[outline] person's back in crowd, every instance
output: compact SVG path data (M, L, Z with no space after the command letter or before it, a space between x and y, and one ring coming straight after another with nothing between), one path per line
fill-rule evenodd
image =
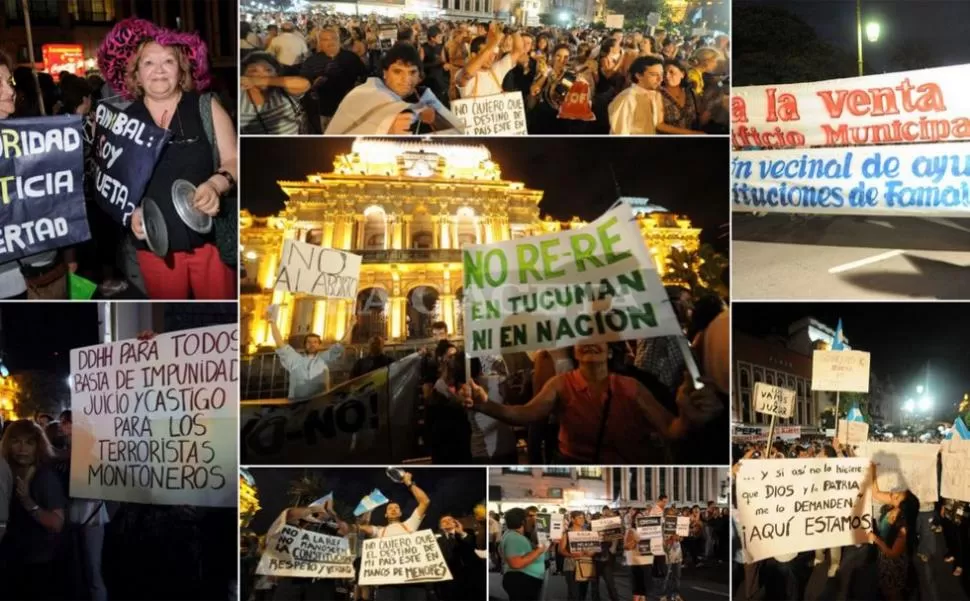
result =
M293 23L288 21L282 24L282 32L265 45L267 51L274 55L283 68L283 75L295 75L299 73L301 64L309 55L309 49L304 38L296 31Z
M434 386L427 408L427 417L432 463L463 465L472 464L471 445L472 432L468 415L461 403L456 391L464 382L464 353L458 353L456 347L452 346L439 358L440 374ZM473 360L472 378L480 376L481 364Z

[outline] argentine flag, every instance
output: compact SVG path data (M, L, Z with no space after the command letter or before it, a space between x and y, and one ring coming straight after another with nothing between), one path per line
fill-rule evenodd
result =
M333 493L331 492L326 495L310 503L310 507L317 506L326 506L327 503L333 501Z
M843 330L842 322L841 317L838 322L831 346L831 350L836 351L844 351L845 349L844 343L842 342Z
M955 421L952 429L948 433L945 438L948 439L957 439L970 440L970 430L962 419L962 418L958 416Z
M378 507L388 503L389 501L376 487L372 492L363 498L361 500L354 512L355 517L362 515Z
M851 422L865 422L864 417L857 405L854 405L847 413L846 421Z

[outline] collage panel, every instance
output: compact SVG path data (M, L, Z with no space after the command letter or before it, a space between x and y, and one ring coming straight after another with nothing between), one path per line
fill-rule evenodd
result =
M725 135L729 134L730 60L730 1L611 2L584 0L551 3L498 0L363 0L320 3L241 1L240 130L245 135L407 136L636 135Z
M245 465L298 464L567 464L609 458L618 463L726 464L728 455L728 314L726 308L726 211L720 201L727 173L708 166L727 160L727 144L714 139L588 140L581 148L572 140L477 139L472 143L362 139L243 139L242 239L244 264L241 304L241 462Z
M495 601L515 599L549 600L599 598L619 599L728 599L730 595L730 484L728 468L686 467L623 467L591 466L581 467L521 466L490 469L488 506L490 530L489 599Z
M895 599L914 598L958 600L970 598L966 547L970 437L965 363L968 352L963 303L738 303L733 306L733 472L737 557L743 562L732 585L738 599Z
M481 467L449 468L389 468L331 467L275 468L250 467L240 470L240 571L242 599L365 599L457 601L486 598L486 568L488 529L486 517L486 470Z

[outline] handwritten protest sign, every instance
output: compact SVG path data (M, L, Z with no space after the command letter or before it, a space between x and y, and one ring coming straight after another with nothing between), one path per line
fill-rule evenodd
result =
M331 536L286 525L273 540L269 540L256 570L257 574L272 576L315 578L355 578L355 572L348 540L341 537Z
M915 443L895 443L867 442L858 448L857 455L863 457L869 457L877 467L877 483L880 490L889 492L894 491L910 490L922 503L936 502L939 498L937 479L937 456L940 451L939 447L935 445Z
M413 456L417 452L414 416L416 396L420 386L420 356L413 354L390 365L344 383L324 394L307 401L292 403L285 400L276 403L244 402L242 410L240 444L242 461L247 464L305 463L310 458L326 458L329 462L386 463Z
M620 517L609 517L590 521L591 530L599 534L602 540L607 542L622 539L624 530L622 521Z
M574 553L597 552L601 549L602 541L599 533L594 531L576 531L570 530L567 534L567 539L570 552Z
M735 87L732 91L733 142L736 148L801 148L815 146L861 146L879 144L923 143L966 140L970 134L970 101L965 93L964 83L970 78L970 65L955 66L795 84Z
M868 459L843 458L839 459L800 459L742 460L737 480L738 511L744 548L750 562L780 555L867 542L867 536L873 525Z
M5 263L52 249L78 244L90 238L84 199L84 160L80 117L74 116L45 117L3 120L0 124L0 238L0 263Z
M238 408L239 340L237 325L224 325L161 334L150 340L129 340L70 351L73 424L70 485L71 497L167 505L236 506L237 452L236 448Z
M361 264L361 257L344 251L332 249L290 239L284 241L281 263L274 288L292 293L301 292L320 297L355 299Z
M796 395L796 391L774 386L761 382L757 382L754 389L755 411L761 413L786 418L792 417L794 410Z
M95 116L94 155L93 165L95 196L98 206L123 226L129 226L129 218L141 200L159 158L170 135L169 131L160 128L152 123L131 117L105 103L100 103L97 108Z
M855 421L848 421L841 418L838 422L838 432L837 434L839 442L845 445L858 445L864 443L868 440L869 428L869 424L865 422Z
M945 498L970 502L970 464L970 440L949 439L943 442L940 448L942 459L942 474L940 490L940 495Z
M370 539L363 542L362 559L358 584L362 586L440 582L452 580L453 577L444 559L432 530L423 530L415 533L391 537Z
M866 352L860 351L813 351L812 389L826 391L855 392L869 392L870 355Z
M679 324L673 313L651 255L635 222L631 219L632 209L624 201L584 228L560 233L463 248L466 339L466 350L472 356L570 346L578 342L592 343L664 336L682 336Z
M734 211L749 211L795 213L823 213L845 215L920 215L965 214L970 206L970 187L967 183L967 165L970 161L970 148L964 143L798 150L755 151L735 153L731 161L732 181L732 207Z
M523 95L518 91L481 97L457 99L451 102L451 110L457 117L463 121L466 134L472 135L489 136L497 135L501 136L524 135L528 133L526 124L524 102Z

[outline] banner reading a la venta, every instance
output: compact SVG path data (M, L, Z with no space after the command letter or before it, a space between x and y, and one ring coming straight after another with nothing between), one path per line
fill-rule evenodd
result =
M946 67L797 84L737 87L732 90L733 142L736 148L799 148L823 146L856 146L957 141L970 139L970 98L966 93L966 83L970 78L970 65Z
M84 201L84 169L83 142L80 117L71 115L60 116L11 119L0 122L0 229L0 263L5 263L45 251L81 243L91 238Z
M893 216L932 215L970 216L970 144L963 143L892 146L736 152L731 161L732 183L732 210L738 211L872 215L877 214Z

